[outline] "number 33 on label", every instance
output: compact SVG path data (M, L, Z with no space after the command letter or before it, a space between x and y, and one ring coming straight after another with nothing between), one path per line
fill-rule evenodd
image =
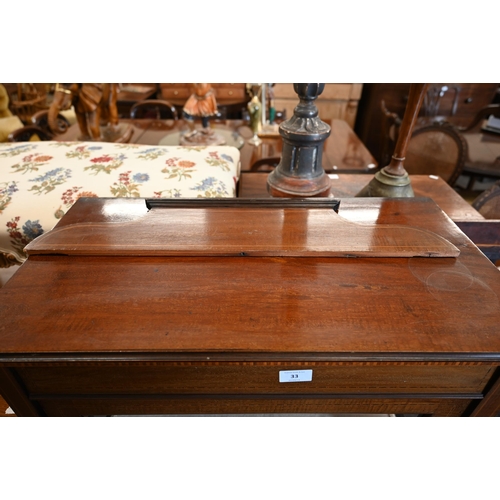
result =
M279 383L292 382L308 382L312 381L313 370L289 370L285 371L279 371Z

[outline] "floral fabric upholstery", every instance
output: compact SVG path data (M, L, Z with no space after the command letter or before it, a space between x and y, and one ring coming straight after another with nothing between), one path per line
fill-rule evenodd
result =
M79 197L197 198L202 197L235 197L240 157L238 149L228 146L189 147L173 146L155 146L93 142L44 142L0 143L0 252L21 263L27 258L23 250L27 243L52 228Z

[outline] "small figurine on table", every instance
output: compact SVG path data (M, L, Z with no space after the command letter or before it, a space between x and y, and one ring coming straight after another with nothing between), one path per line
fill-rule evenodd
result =
M193 122L191 131L181 136L180 145L223 145L227 143L224 138L209 128L209 118L213 116L217 115L217 104L211 84L205 83L194 83L194 92L187 100L183 108L184 117L188 120L192 122L197 118L201 118L203 129L195 129Z

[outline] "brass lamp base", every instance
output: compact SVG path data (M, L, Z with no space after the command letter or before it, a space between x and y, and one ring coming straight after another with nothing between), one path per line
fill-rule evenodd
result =
M392 198L409 197L414 197L414 193L411 185L411 181L407 173L401 176L392 175L386 171L387 166L378 171L372 179L355 197L388 197Z

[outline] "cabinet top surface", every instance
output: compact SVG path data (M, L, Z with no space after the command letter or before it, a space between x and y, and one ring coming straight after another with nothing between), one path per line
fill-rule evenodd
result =
M457 360L477 356L500 357L500 333L498 327L500 316L498 271L441 211L431 200L417 198L408 200L342 199L338 216L359 226L392 225L432 232L449 241L461 253L456 257L434 258L410 257L363 257L263 255L250 256L202 255L81 254L59 255L49 252L33 254L0 292L0 360L13 355L101 355L135 353L177 355L223 354L227 356L317 356L335 354L347 356L359 354L425 356L457 356ZM95 200L74 205L56 228L67 228L81 224L110 225L144 218L144 200Z

